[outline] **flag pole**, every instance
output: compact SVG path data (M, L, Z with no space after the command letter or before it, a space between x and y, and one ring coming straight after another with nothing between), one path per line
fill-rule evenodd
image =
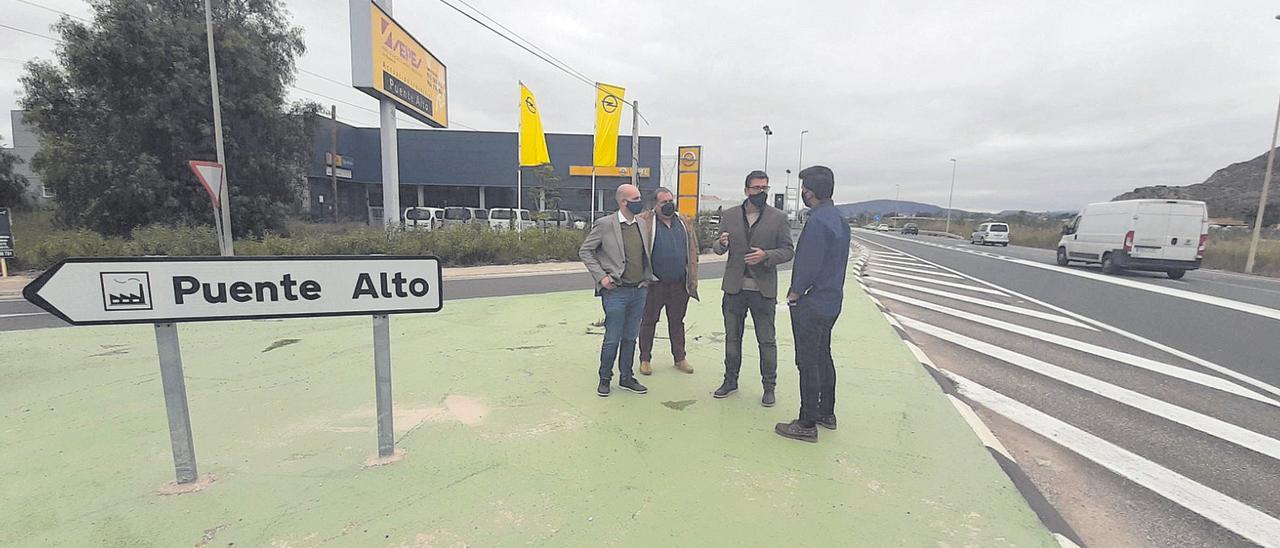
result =
M518 120L517 143L517 197L516 210L512 214L512 227L519 227L519 221L518 217L522 206L522 170L520 153L521 149L522 122L523 116L520 116ZM523 85L522 81L517 81L521 87L521 91L523 94ZM523 109L524 105L520 101L519 108Z
M596 182L596 170L594 154L596 145L595 140L598 136L598 115L594 115L595 122L593 122L593 148L591 160L591 195L590 199L591 205L591 216L589 224L593 227L596 216L597 193ZM599 82L595 83L596 98L593 102L593 115L600 105L594 104L599 101Z

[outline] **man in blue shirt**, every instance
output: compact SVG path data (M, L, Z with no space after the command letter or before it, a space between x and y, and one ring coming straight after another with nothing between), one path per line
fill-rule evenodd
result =
M658 188L654 193L654 208L645 214L652 232L652 266L656 281L650 283L641 323L639 345L641 375L652 375L651 359L656 329L662 310L666 310L668 334L675 369L691 375L694 371L686 358L684 321L690 297L697 300L698 245L696 234L691 223L677 211L673 192L666 188Z
M850 232L847 221L833 202L834 174L826 166L812 166L801 171L802 198L810 210L808 220L799 238L796 249L790 289L787 298L790 306L801 397L799 419L786 423L777 423L775 433L787 438L811 442L817 442L817 424L834 431L837 425L834 409L836 373L831 353L831 340L833 327L841 311L850 240Z

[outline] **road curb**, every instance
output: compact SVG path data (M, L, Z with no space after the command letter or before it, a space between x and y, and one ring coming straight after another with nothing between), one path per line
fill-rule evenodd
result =
M1025 501L1062 548L1076 548L1085 545L1079 536L1031 480L1016 460L973 410L973 404L959 394L953 382L949 380L914 341L901 324L878 299L868 293L867 295L901 339L904 344L939 387L986 448L993 459L1009 478ZM862 264L855 260L855 274L859 279L859 285L865 292L866 288L861 283L862 271L865 267L866 248L858 245L861 250L858 255Z

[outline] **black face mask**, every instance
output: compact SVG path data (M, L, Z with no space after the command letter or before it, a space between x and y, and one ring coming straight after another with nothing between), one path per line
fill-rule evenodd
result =
M667 217L672 216L675 212L675 206L672 202L663 203L660 207L660 212L662 216Z
M750 195L747 200L756 208L762 208L766 205L768 197L766 193L762 192L761 193Z

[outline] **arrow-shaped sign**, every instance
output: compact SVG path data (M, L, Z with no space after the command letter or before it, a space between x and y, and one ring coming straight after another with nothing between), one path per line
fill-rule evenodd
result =
M72 258L61 261L23 289L26 300L70 323L78 325L148 323L435 312L442 308L441 268L435 257L355 256L278 257L190 257Z
M220 207L220 199L223 183L224 185L224 166L218 162L199 161L191 160L189 165L201 183L206 189L210 195L215 208Z

